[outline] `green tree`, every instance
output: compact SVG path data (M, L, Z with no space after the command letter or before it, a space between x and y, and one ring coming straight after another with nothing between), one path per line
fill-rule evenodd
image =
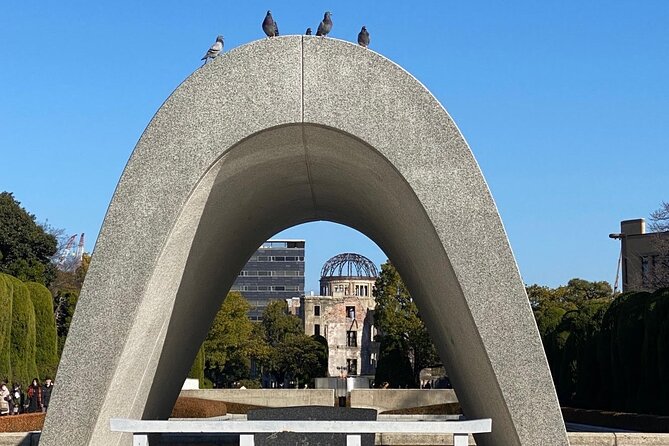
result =
M269 355L264 362L266 368L279 383L288 380L297 380L301 382L311 382L313 378L327 375L327 344L322 337L309 337L304 332L301 319L289 313L286 301L273 301L266 308L263 314L262 327L267 344L270 349Z
M412 373L410 381L414 387L419 385L419 374L421 369L434 364L440 362L433 343L420 317L418 309L403 282L398 272L389 260L382 265L380 274L376 282L373 294L376 301L374 316L374 323L380 333L381 348L379 365L376 380L379 381L379 366L382 376L385 372L382 368L387 364L392 366L392 362L384 360L384 356L399 354L410 359ZM389 381L392 386L401 385Z
M3 308L0 312L0 377L5 378L11 378L12 374L10 358L11 354L11 336L12 314L12 304L13 282L10 276L0 272L0 308Z
M250 305L239 292L230 292L225 299L217 313L204 343L205 361L205 376L218 386L229 385L233 382L249 377L252 359L266 356L266 348L253 324L248 317Z
M611 286L607 281L596 281L592 282L577 278L575 278L570 280L566 286L557 288L556 293L565 301L580 305L586 302L596 300L610 300L613 293Z
M48 288L53 296L53 305L59 340L59 356L64 345L65 339L69 330L69 325L71 321L82 286L90 264L91 256L84 252L81 264L74 272L57 270L55 278Z
M598 386L596 381L591 383L590 378L599 376L598 365L595 359L599 357L599 341L603 316L612 298L612 290L608 282L592 282L577 278L573 278L565 285L554 289L536 284L526 287L528 296L542 340L557 392L564 403L576 403L583 407L592 406L597 398Z
M45 232L43 228L35 222L35 216L29 213L16 201L10 192L0 192L0 271L14 276L23 281L33 281L47 285L54 279L56 268L51 264L50 259L56 252L57 242L55 237Z
M284 339L288 335L293 334L295 335L303 333L301 320L297 317L292 315L288 312L288 308L286 302L282 301L271 301L263 312L262 324L264 331L266 341L272 347L278 346Z
M311 383L315 377L326 376L327 372L327 347L325 346L315 338L302 333L288 333L271 352L272 363L274 366L273 371L278 381L282 382L286 380L293 381L297 383Z
M35 359L39 376L42 380L48 376L54 378L59 361L58 350L58 341L56 325L54 316L52 295L44 285L34 282L29 282L25 284L29 291L35 312L36 334L36 355Z
M55 299L60 307L61 308L53 310L56 322L58 341L58 354L59 358L62 353L69 330L79 296L79 290L69 290L65 291L59 291Z
M38 372L35 359L36 357L36 332L35 311L31 300L29 291L25 284L15 277L9 277L13 287L12 296L12 311L11 344L10 357L12 374L12 378L20 382L25 386L29 384L33 378L38 377Z

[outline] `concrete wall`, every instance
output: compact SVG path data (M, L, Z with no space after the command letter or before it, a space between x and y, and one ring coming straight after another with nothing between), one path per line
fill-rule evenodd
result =
M570 446L664 446L669 445L669 434L647 433L568 433ZM376 434L375 445L400 446L425 446L429 445L452 446L452 435L406 434ZM39 440L40 432L0 433L0 446L36 446ZM470 435L469 444L476 445L474 439Z
M211 400L256 405L270 407L311 406L334 406L335 402L334 389L242 389L202 389L200 390L182 390L180 396L206 399Z
M34 446L38 444L39 440L40 432L8 432L6 433L0 433L0 446Z
M451 389L433 389L429 390L411 389L353 389L350 394L350 403L351 407L364 408L373 408L381 412L388 410L415 407L458 402L455 392Z

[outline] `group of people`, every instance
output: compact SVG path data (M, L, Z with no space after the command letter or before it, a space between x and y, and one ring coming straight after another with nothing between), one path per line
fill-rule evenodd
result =
M53 382L48 376L42 386L38 378L34 378L24 393L20 383L15 382L11 390L8 387L7 380L3 381L0 386L0 415L15 415L23 413L27 413L46 412L48 407L53 387Z

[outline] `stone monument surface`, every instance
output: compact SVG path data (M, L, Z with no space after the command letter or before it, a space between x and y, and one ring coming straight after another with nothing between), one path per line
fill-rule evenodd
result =
M492 433L476 437L479 445L568 445L567 437L536 324L496 206L471 151L452 119L425 87L403 69L373 51L330 38L291 36L256 41L223 54L188 77L159 109L139 141L123 173L106 215L67 340L40 444L45 445L130 444L130 436L109 432L109 417L167 419L185 377L220 303L247 259L263 241L284 228L309 221L326 220L348 225L372 238L394 262L420 309L468 418L492 418Z
M273 408L252 410L248 414L248 420L319 420L342 421L375 421L377 417L377 411L373 409L347 408L320 406L303 406L299 407ZM346 434L310 434L288 433L279 433L274 435L256 434L254 438L255 446L279 446L296 444L307 446L311 445L315 446L320 445L346 446ZM375 434L363 434L361 440L362 446L375 446Z

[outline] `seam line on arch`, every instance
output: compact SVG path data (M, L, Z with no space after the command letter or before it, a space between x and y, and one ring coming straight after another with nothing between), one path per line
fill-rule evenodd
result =
M310 167L310 162L308 144L307 144L305 128L304 124L305 122L304 116L305 102L304 98L305 94L305 83L304 78L305 74L304 65L304 36L302 36L300 41L301 51L301 89L300 93L301 97L301 136L304 153L305 168L306 170L308 183L312 201L313 218L317 220L317 210L316 199L313 187L312 175Z

